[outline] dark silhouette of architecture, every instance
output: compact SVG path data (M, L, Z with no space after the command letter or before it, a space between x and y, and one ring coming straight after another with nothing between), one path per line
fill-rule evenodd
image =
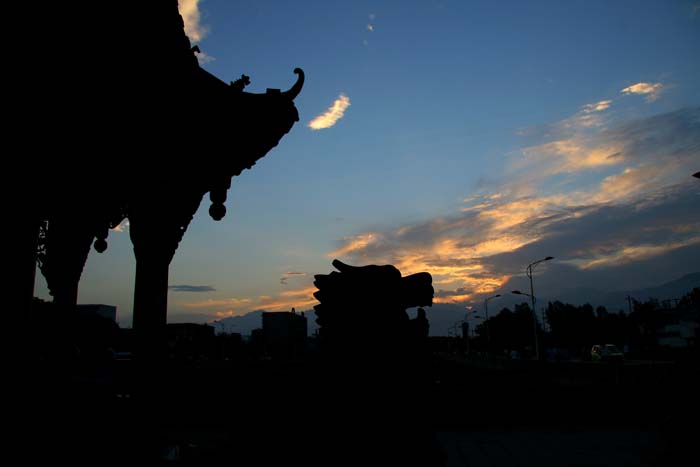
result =
M245 75L229 85L201 68L185 31L176 0L143 2L134 13L109 3L91 5L89 22L80 13L80 6L45 6L27 34L31 38L28 48L41 63L41 71L29 62L24 70L29 76L19 85L28 91L11 129L16 137L30 143L32 156L19 161L19 186L23 187L22 198L11 214L17 225L10 240L15 252L10 267L15 273L10 291L10 306L28 317L33 293L34 271L37 261L57 307L72 309L76 305L79 279L92 244L99 253L107 248L108 231L128 217L136 262L133 323L141 357L156 357L164 351L169 264L191 220L206 193L210 195L209 215L218 222L227 213L224 204L231 181L274 148L299 118L293 101L303 86L304 72L297 68L298 80L287 92L269 88L265 94L253 94L243 91L250 79ZM48 84L41 81L45 69L61 70ZM77 59L73 48L80 43L86 60Z
M334 271L327 275L316 275L314 285L319 289L313 296L321 303L314 307L316 313L322 339L334 346L339 343L346 346L354 339L361 336L364 342L363 347L368 348L378 345L392 344L407 340L411 334L407 308L432 305L433 292L432 278L429 273L424 272L402 277L400 271L391 265L380 266L372 265L359 267L347 265L335 259L332 264L339 272Z
M416 339L427 340L429 332L429 322L427 318L426 313L424 308L420 307L417 311L417 316L411 321L412 331Z
M77 306L77 311L85 313L91 313L102 317L116 323L117 310L116 306L100 304L81 304Z
M169 359L190 360L194 360L209 359L215 357L216 346L215 331L214 327L205 324L185 323L171 323L166 325L168 355Z
M293 308L291 312L263 312L262 317L262 326L263 340L266 354L274 358L279 358L286 359L297 358L303 355L305 349L307 336L307 319L303 313L297 314Z

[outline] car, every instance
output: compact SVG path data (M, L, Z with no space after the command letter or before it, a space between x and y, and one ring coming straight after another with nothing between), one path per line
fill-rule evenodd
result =
M591 360L595 362L596 361L620 361L624 360L624 354L620 351L616 345L612 344L607 344L603 345L593 345L591 352Z

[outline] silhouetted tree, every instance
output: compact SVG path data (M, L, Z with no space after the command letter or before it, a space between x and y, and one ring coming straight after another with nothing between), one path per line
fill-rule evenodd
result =
M550 327L550 338L553 345L575 349L579 352L584 352L584 349L589 348L596 340L595 324L596 318L591 305L587 304L577 307L573 305L557 301L553 302L549 302L545 313Z
M488 320L490 335L491 346L494 352L501 353L508 349L517 349L521 350L534 345L532 314L530 306L526 303L522 303L515 306L515 312L506 307ZM485 322L476 327L475 331L481 340L485 339L486 333ZM538 331L541 331L538 323Z
M700 311L700 288L696 287L686 294L682 296L678 303L678 308L685 310L693 310Z

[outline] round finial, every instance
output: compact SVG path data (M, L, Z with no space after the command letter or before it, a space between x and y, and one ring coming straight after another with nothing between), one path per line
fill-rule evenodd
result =
M226 208L223 204L215 203L210 206L209 211L210 216L216 221L220 220L225 216L226 212Z
M103 253L107 248L108 244L104 238L99 238L94 242L94 246L95 250L99 253Z

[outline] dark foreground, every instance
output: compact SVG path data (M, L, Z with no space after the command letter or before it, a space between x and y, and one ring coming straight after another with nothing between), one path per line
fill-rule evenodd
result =
M69 462L102 465L164 464L171 465L338 465L343 464L376 465L563 466L636 465L653 466L685 464L697 447L698 388L697 365L653 362L619 365L574 363L550 364L530 362L480 361L436 356L424 374L430 376L412 384L392 385L392 368L363 372L361 368L341 369L324 362L216 362L174 363L156 368L140 367L130 360L82 368L43 362L24 372L16 386L22 388L13 409L11 446L26 464Z

